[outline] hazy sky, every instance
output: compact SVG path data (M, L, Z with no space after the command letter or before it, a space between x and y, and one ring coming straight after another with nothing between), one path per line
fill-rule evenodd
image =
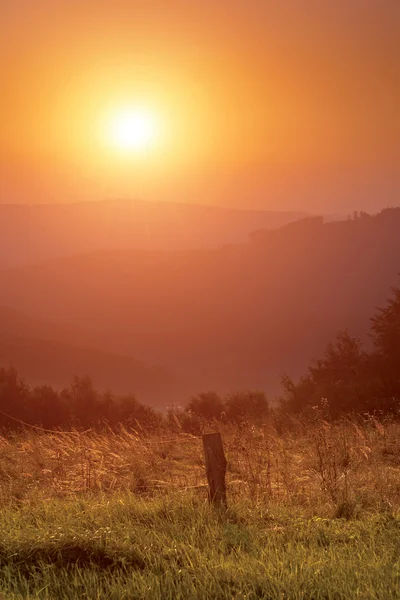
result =
M388 204L400 204L400 2L396 0L95 0L0 0L0 64L2 84L0 103L1 202L63 201L102 198L115 195L211 202L276 209L281 207L332 212L356 208L377 209ZM158 145L144 156L118 154L100 135L103 116L124 107L139 104L156 113L162 132Z

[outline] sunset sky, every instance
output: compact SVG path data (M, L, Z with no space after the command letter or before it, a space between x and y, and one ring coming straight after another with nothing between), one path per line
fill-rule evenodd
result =
M87 0L2 0L0 6L0 68L2 81L0 103L0 202L59 202L135 196L158 200L175 200L239 206L336 212L356 208L375 210L398 203L400 190L400 1L394 0ZM150 140L117 148L119 118L130 112L150 115Z

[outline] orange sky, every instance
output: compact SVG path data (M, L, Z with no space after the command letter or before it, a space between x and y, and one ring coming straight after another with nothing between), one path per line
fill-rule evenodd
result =
M64 201L101 198L111 195L185 199L262 206L334 211L343 209L355 185L360 196L358 208L386 205L382 198L362 199L362 190L394 194L399 191L400 147L400 2L396 0L166 0L2 0L0 7L0 65L2 81L0 135L2 202ZM165 124L166 134L162 143L147 158L118 156L98 141L99 120L105 111L137 100L155 109ZM319 198L324 189L325 202Z

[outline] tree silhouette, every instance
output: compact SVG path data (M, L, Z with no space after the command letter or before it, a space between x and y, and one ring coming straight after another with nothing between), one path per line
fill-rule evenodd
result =
M375 346L374 363L375 361L375 371L379 374L379 378L381 383L381 394L384 405L384 409L388 411L389 405L393 409L400 401L400 288L392 288L393 297L389 298L386 307L378 309L377 313L372 319L371 336Z

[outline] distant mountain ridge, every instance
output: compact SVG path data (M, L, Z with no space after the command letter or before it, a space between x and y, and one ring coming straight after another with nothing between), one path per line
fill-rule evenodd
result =
M278 391L280 375L285 372L295 376L303 372L313 357L319 355L327 342L343 329L362 336L369 330L369 320L376 307L384 305L393 285L398 285L400 268L400 209L392 209L375 216L361 215L355 220L325 223L320 218L308 218L275 230L259 229L249 237L249 242L212 248L167 251L135 249L105 250L48 261L40 265L0 271L0 287L4 303L37 318L50 321L68 333L68 341L74 345L101 348L110 353L138 357L147 364L161 364L190 384L191 394L204 389L228 390L258 387L272 393Z
M107 201L66 204L18 205L0 204L0 268L20 266L41 262L48 259L99 250L140 248L166 250L213 247L233 243L243 243L252 230L259 227L276 228L305 216L299 212L252 211L221 208L212 206L165 202L150 202L135 200L111 200Z
M67 386L75 375L80 376L90 375L101 390L109 389L118 393L136 393L142 400L154 403L165 402L166 398L174 399L178 383L176 377L166 369L146 364L131 357L114 354L97 348L75 345L61 339L68 336L66 331L44 321L39 321L7 307L0 306L0 366L7 367L14 366L20 375L32 384L51 384L57 387Z

